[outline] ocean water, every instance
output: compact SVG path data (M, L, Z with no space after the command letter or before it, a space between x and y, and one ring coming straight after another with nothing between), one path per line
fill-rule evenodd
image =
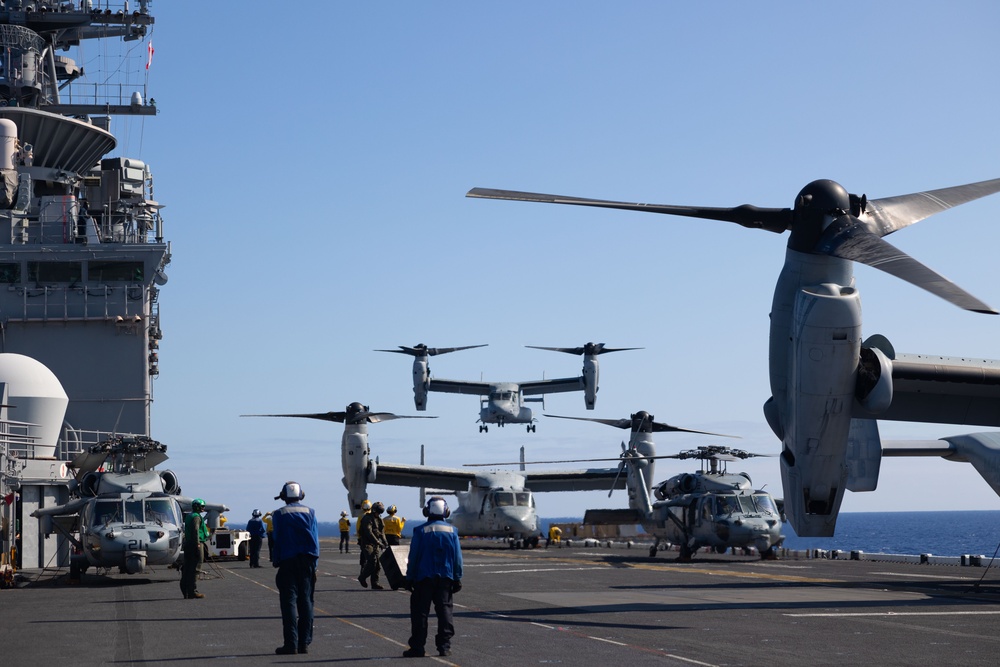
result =
M838 519L834 538L806 538L797 536L788 523L784 525L783 533L786 537L784 547L793 549L859 550L870 553L915 554L930 554L940 556L983 555L989 557L995 556L1000 546L1000 511L983 511L885 512L841 513Z

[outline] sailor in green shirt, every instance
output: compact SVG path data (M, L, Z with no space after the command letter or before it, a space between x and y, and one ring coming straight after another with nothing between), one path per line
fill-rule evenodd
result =
M192 512L185 517L183 543L183 549L184 559L180 584L181 590L185 599L199 599L205 596L197 591L197 580L200 573L204 554L203 544L209 539L209 529L200 513L205 509L205 501L197 497L191 504Z

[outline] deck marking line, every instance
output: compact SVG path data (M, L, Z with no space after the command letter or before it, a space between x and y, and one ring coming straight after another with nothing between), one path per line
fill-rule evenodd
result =
M787 613L782 615L792 617L864 617L885 616L889 617L894 616L947 616L970 615L999 615L1000 611L983 610L977 611L905 612L873 612L817 613Z

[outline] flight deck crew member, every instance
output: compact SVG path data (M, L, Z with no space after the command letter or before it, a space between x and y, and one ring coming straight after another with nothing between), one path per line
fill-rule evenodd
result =
M355 525L355 534L359 549L359 564L362 569L364 568L366 554L361 545L361 535L360 526L362 518L370 511L372 504L370 500L366 499L361 503L361 514L356 518Z
M360 524L359 542L364 553L364 562L358 580L364 588L368 587L366 580L370 578L372 590L381 590L385 588L379 584L379 576L380 568L379 557L381 550L388 547L385 537L383 522L381 515L384 511L384 505L380 502L375 502L368 513L362 516Z
M205 597L197 589L197 582L204 558L204 545L209 536L208 528L200 512L205 510L205 501L197 497L191 504L191 512L185 517L183 541L182 545L184 558L180 583L180 588L185 599L200 599Z
M272 512L269 511L261 518L265 526L269 561L271 558L273 547L273 533Z
M283 645L274 650L276 654L307 653L312 637L314 615L313 605L316 565L319 554L318 524L314 510L300 503L305 496L299 484L289 480L275 499L282 499L286 504L272 513L274 544L271 556L272 565L278 569L275 582L278 589L283 625Z
M556 525L554 524L550 526L548 537L546 543L545 548L548 548L550 543L554 543L558 546L561 542L561 538L562 530Z
M252 517L247 524L247 530L250 534L249 556L251 568L260 568L259 558L263 540L266 535L266 531L264 523L261 518L262 514L259 509L254 509L252 513Z
M397 507L392 505L386 510L388 515L383 521L386 540L389 545L399 545L406 519L397 515Z
M422 512L429 520L414 529L410 545L406 575L406 586L411 592L410 604L411 634L408 642L409 648L403 653L403 657L424 657L427 636L429 609L433 602L438 622L438 630L434 640L440 656L450 655L451 639L454 635L453 616L453 594L460 590L463 571L462 555L457 532L453 526L445 522L450 513L445 499L439 496L430 497Z
M339 523L340 537L340 553L349 553L349 542L350 522L347 511L342 511L340 515Z

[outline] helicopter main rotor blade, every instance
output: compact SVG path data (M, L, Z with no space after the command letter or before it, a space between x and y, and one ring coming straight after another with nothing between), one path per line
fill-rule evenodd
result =
M682 432L732 438L741 438L741 436L736 436L676 427L671 425L654 421L650 423L652 432ZM545 417L568 419L596 422L622 429L630 429L632 425L632 419L612 419L590 418L564 416L544 414Z
M888 273L936 295L957 306L970 311L989 314L999 314L996 310L872 232L862 223L852 216L844 216L828 227L817 245L816 252L858 262Z
M574 205L649 212L730 222L749 228L781 233L789 229L792 222L792 210L787 208L762 208L751 205L743 205L731 208L707 207L691 207L621 202L506 190L475 187L467 193L466 197Z

